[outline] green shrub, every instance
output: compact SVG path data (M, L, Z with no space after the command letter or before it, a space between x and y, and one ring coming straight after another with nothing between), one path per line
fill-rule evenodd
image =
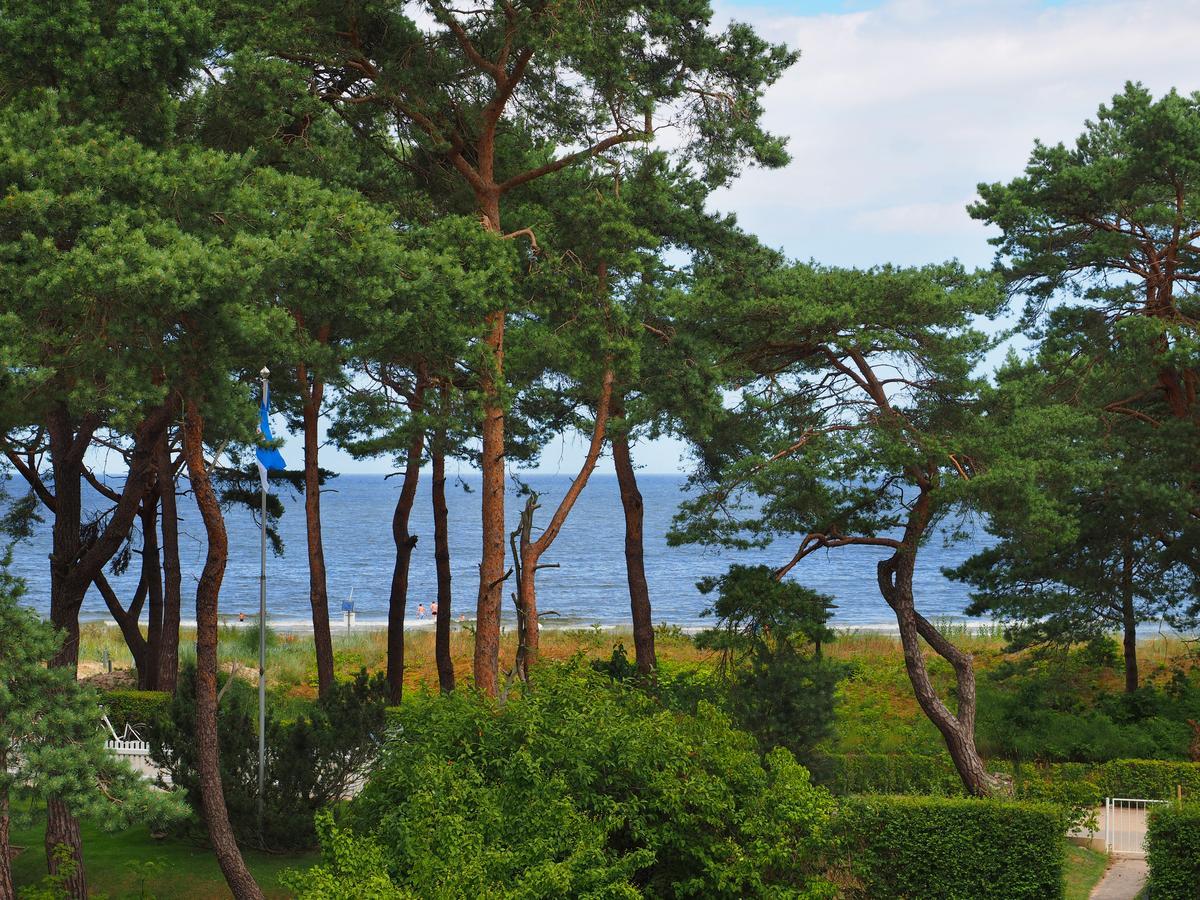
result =
M751 897L769 895L831 897L834 889L823 877L826 828L833 801L782 748L761 758L754 738L733 728L727 715L701 701L694 716L671 711L642 689L611 680L578 661L566 665L544 664L536 670L533 683L500 706L472 692L422 696L389 714L398 725L366 788L351 805L334 849L360 843L385 855L387 873L354 872L355 880L385 873L399 891L418 896L594 896ZM300 896L324 897L320 885L337 881L332 862L292 881Z
M122 734L126 726L131 725L137 729L143 740L149 740L151 734L154 730L160 717L169 707L172 697L171 693L156 691L147 691L118 689L104 692L101 696L103 707L117 733Z
M721 653L720 674L727 693L726 707L737 724L757 737L764 750L783 746L811 767L816 745L833 731L835 687L847 674L847 667L822 655L822 646L836 637L828 625L833 599L790 581L779 581L770 567L734 564L724 575L701 580L697 585L703 594L718 593L713 605L701 614L716 616L717 626L696 635L696 646Z
M950 759L945 754L938 756L922 754L882 754L856 753L828 757L823 769L826 775L822 782L836 795L845 796L857 794L906 794L932 796L963 796L964 792L960 778Z
M262 830L257 829L258 763L257 692L248 682L236 678L226 686L227 675L220 678L223 690L218 711L221 778L230 819L238 843L273 850L298 849L317 845L314 814L345 796L354 782L364 777L368 764L375 758L385 727L386 684L382 673L370 678L364 670L351 682L338 681L304 713L289 721L279 721L268 706L266 749L266 787ZM202 811L195 742L195 666L190 664L181 669L178 688L151 741L151 759L170 774L172 783L185 790L190 805L199 815Z
M1167 805L1151 811L1147 829L1147 843L1151 890L1154 900L1196 900L1200 895L1200 802L1181 806Z
M851 896L924 900L1009 900L1062 897L1064 819L1056 807L1040 804L969 799L865 796L845 799L834 825L840 840L840 854L853 881L846 892Z
M1200 763L1191 763L1146 759L1120 759L1101 764L1093 777L1103 796L1161 800L1176 799L1178 785L1182 785L1185 800L1200 800Z

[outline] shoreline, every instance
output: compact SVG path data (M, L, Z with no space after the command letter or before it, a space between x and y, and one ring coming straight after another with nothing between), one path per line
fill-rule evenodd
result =
M541 622L541 630L550 632L593 631L615 633L633 630L631 622L609 622L582 620ZM357 619L348 630L342 619L330 620L331 633L333 637L365 633L383 633L387 631L386 619ZM895 622L859 623L840 624L834 622L829 625L838 635L859 633L898 635L899 629ZM294 619L273 620L268 616L268 629L279 634L310 635L313 631L312 620ZM975 634L992 632L1000 626L996 621L965 619L936 620L939 627L949 626ZM687 623L659 622L654 627L674 629L686 635L694 635L714 627L706 623ZM256 627L256 617L247 616L244 621L231 616L220 616L219 627L236 629ZM403 631L417 633L435 630L436 622L430 617L414 620L406 620ZM117 629L117 623L110 618L81 619L80 624ZM470 618L452 620L452 632L475 626L475 618ZM507 632L515 626L515 619L506 618L501 621L502 632ZM195 629L195 620L180 621L181 629ZM144 628L148 625L145 621L138 623Z

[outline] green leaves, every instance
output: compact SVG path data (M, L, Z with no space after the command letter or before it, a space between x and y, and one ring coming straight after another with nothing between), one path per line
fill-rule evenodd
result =
M73 670L47 667L46 662L57 650L61 640L52 627L19 603L24 586L9 573L7 558L0 562L0 763L0 794L6 795L18 786L39 801L53 795L68 803L76 815L90 817L112 829L134 822L160 823L180 818L184 812L179 796L154 789L106 748L98 694L76 682Z
M355 837L385 849L387 871L400 887L423 896L499 895L512 896L758 896L789 891L800 896L827 896L831 888L819 875L820 849L831 800L785 750L775 751L763 762L751 737L732 729L725 716L703 702L695 716L673 714L637 688L617 685L574 664L564 667L544 664L527 691L499 708L473 692L424 697L397 711L398 726L380 767L351 809L350 824Z
M1194 283L1200 275L1200 195L1200 95L1184 96L1173 91L1156 101L1142 85L1129 83L1110 105L1101 107L1073 148L1035 144L1024 176L1006 184L979 184L980 201L969 208L973 217L998 226L1003 234L990 241L997 246L997 261L1015 290L1030 294L1033 311L1061 289L1080 296L1112 284L1140 283L1129 304L1145 305L1147 314L1155 315L1154 306L1195 308L1187 290L1175 298L1173 286Z
M743 545L782 534L817 535L806 550L861 538L893 538L915 493L960 477L953 455L963 451L981 383L973 372L992 341L972 326L975 317L994 314L1004 301L993 279L951 264L914 269L841 270L801 265L763 267L748 281L728 282L718 273L695 294L684 315L695 329L725 349L725 375L738 391L737 402L695 438L701 459L694 481L702 491L686 503L672 539Z

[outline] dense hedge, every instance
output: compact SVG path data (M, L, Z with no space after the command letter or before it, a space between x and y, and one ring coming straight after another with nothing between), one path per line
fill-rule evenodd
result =
M1147 832L1148 860L1150 871L1151 893L1155 900L1196 900L1200 895L1200 802L1180 806L1170 805L1151 811Z
M1064 820L1058 808L1045 804L967 799L877 795L846 798L834 825L849 873L847 894L860 897L917 898L924 900L1011 900L1062 897L1063 885Z
M1092 778L1105 796L1164 800L1175 799L1177 786L1182 785L1185 801L1200 801L1200 763L1194 763L1151 760L1114 760L1100 765Z
M1097 765L1074 763L1054 763L1043 765L1017 765L1000 761L989 762L990 770L1012 777L1016 798L1021 799L1096 806L1107 796L1164 800L1176 798L1176 785L1182 785L1185 800L1200 800L1200 763L1154 760L1114 760ZM823 770L825 785L835 794L845 796L857 794L909 794L931 796L963 796L963 790L951 761L947 755L889 754L848 754L828 757Z
M159 718L169 706L172 695L166 692L131 690L110 690L102 694L102 704L114 728L120 735L127 724L137 727L143 740L148 740Z

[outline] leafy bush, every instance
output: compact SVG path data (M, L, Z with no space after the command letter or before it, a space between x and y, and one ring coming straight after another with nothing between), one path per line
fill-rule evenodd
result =
M1200 803L1181 806L1169 805L1152 810L1147 825L1147 844L1151 889L1154 900L1193 900L1200 895Z
M1193 763L1138 759L1123 759L1106 762L1098 768L1093 778L1103 796L1111 796L1159 800L1175 799L1179 784L1183 787L1184 796L1189 800L1200 800L1200 763Z
M850 876L848 896L961 900L1009 900L1062 897L1063 885L1063 817L1050 805L969 799L866 796L846 799L835 821L842 858Z
M368 764L376 757L385 722L386 684L383 675L369 676L363 670L352 682L338 682L304 714L289 722L280 722L268 710L266 748L266 787L262 830L257 829L258 767L257 693L251 685L235 677L231 685L223 677L218 715L221 777L231 823L239 843L271 849L293 849L316 846L314 813L346 795L352 783L364 776ZM178 688L151 741L151 759L170 773L172 783L184 789L194 811L201 813L195 734L195 667L189 664L181 670Z
M1193 677L1179 671L1166 687L1144 686L1134 693L1097 691L1095 670L1087 664L1092 654L1078 652L1059 656L1038 655L997 666L979 683L978 743L986 755L1013 760L1099 763L1122 758L1186 760L1192 732L1187 719L1200 719L1200 690Z
M809 782L808 774L785 749L760 757L753 737L733 728L728 717L703 701L693 716L667 710L641 689L613 681L577 661L566 665L542 664L529 687L501 707L471 692L421 696L392 714L399 726L365 790L351 805L342 830L330 831L327 852L359 842L373 854L380 847L387 873L356 871L356 879L385 874L397 890L420 896L660 896L749 897L783 893L805 897L832 897L832 886L821 877L825 832L833 798ZM300 896L333 897L321 886L335 882L340 865L335 858L291 881Z
M855 753L828 757L825 769L828 774L824 782L834 794L844 796L856 794L904 794L934 796L964 796L961 780L951 761L945 754L938 756L919 754L881 754Z
M155 728L160 716L164 714L170 705L172 697L169 692L116 689L104 692L102 696L102 704L109 719L118 734L122 734L127 725L135 726L143 739L147 740Z
M784 747L812 766L815 745L831 732L834 715L834 696L837 682L846 675L846 666L822 657L821 646L833 640L834 632L827 626L833 599L792 582L778 580L768 566L732 565L724 575L699 582L701 593L717 592L716 601L701 614L716 616L717 626L696 636L696 645L721 652L721 670L728 688L728 710L739 725L759 738L763 748Z

